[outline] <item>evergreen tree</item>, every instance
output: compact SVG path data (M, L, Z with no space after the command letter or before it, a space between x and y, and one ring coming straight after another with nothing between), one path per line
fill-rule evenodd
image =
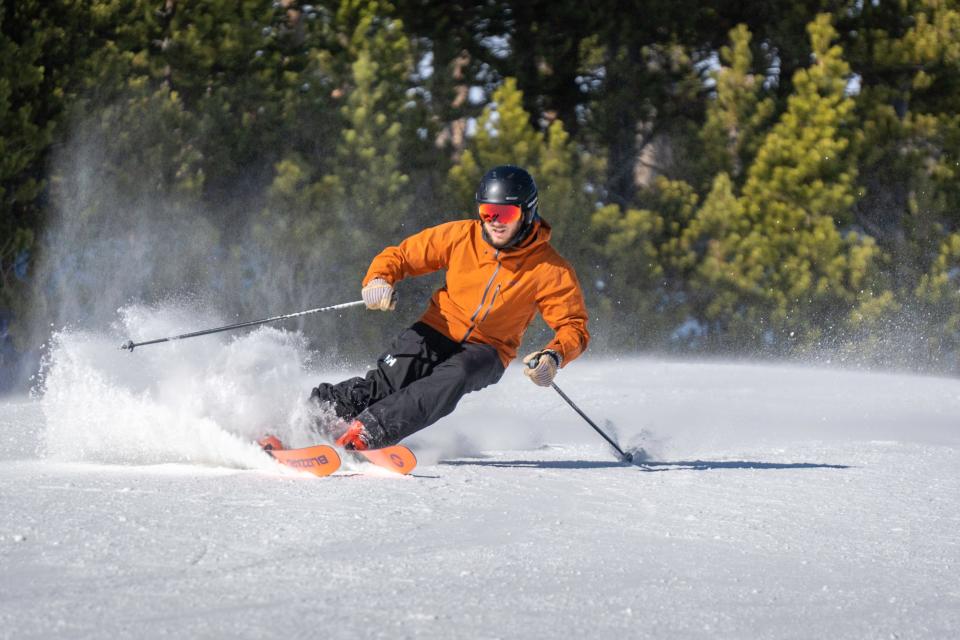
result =
M955 2L932 0L911 0L895 7L865 3L858 17L863 25L851 37L852 58L862 80L858 106L865 136L859 163L866 193L854 209L857 223L875 237L885 256L883 278L896 293L896 302L904 314L888 317L889 333L897 337L888 347L894 362L921 361L939 367L956 362L956 338L950 327L950 295L937 284L949 281L950 235L960 229L960 171L960 117L956 114L960 105L960 9Z
M0 345L7 334L9 317L6 312L13 303L17 282L25 279L30 253L34 243L34 229L38 226L40 213L37 200L44 186L41 163L46 149L51 142L55 121L46 117L40 102L46 99L42 50L48 35L43 29L30 29L39 25L30 18L39 15L39 2L19 4L13 20L6 10L0 12L0 314L7 317L0 317Z
M525 168L536 178L536 170L544 144L544 134L531 126L528 114L523 106L523 96L514 78L508 78L492 95L492 104L485 108L477 123L475 135L457 164L450 171L451 188L458 199L463 211L473 211L476 187L485 171L495 166L509 164Z
M31 348L26 331L29 306L29 281L35 277L43 229L48 220L49 184L48 168L58 132L62 132L66 109L76 84L78 62L89 50L84 26L89 9L76 3L58 0L24 0L5 4L0 12L0 361L11 350L9 336L16 336L19 349Z
M340 11L342 22L358 21L352 33L351 48L357 55L351 66L351 86L341 111L345 125L336 152L337 162L332 175L326 179L336 193L340 215L347 224L343 226L352 251L370 258L389 240L398 241L412 203L409 188L409 176L404 173L401 152L403 132L399 115L407 108L406 89L412 69L411 47L400 21L390 17L393 7L387 3L356 1L342 4Z
M924 344L923 363L947 371L954 370L960 349L960 233L952 233L940 245L939 252L928 273L922 276L915 292L921 311L921 321L917 327L925 338Z
M739 179L755 155L763 133L775 110L774 100L770 97L763 97L763 77L753 72L753 58L750 48L751 35L745 24L730 31L730 45L722 47L720 55L724 65L712 75L716 85L716 97L708 103L705 123L701 132L707 156L716 172L724 172L734 179Z
M318 63L334 81L339 129L330 158L320 158L312 153L292 152L275 165L275 174L257 236L268 247L285 301L301 300L306 292L319 299L354 299L371 258L385 246L416 230L411 218L414 202L409 178L403 166L404 137L403 112L412 108L407 92L412 71L412 49L401 22L393 16L393 7L387 2L359 0L340 4L331 27L345 45L340 51L327 50L318 57ZM363 331L322 320L324 334L341 345L370 347L373 336L382 333L389 320L377 317L364 325Z
M707 279L726 282L740 293L720 309L712 304L718 323L736 339L747 342L762 337L773 349L784 350L811 345L847 327L851 311L860 303L868 304L873 298L869 280L877 252L872 240L852 232L841 233L840 227L849 222L850 209L856 198L856 167L851 142L857 135L852 118L853 100L845 93L850 71L839 46L831 45L836 36L829 15L822 15L809 25L814 60L811 66L796 73L785 113L766 137L748 171L742 194L743 209L749 227L744 234L725 237Z
M536 177L540 191L541 210L553 229L552 241L577 268L582 278L589 278L592 261L589 239L591 218L598 205L596 195L604 168L602 160L595 157L571 139L560 120L555 120L548 128L536 170ZM591 290L588 286L588 298Z
M647 348L666 344L689 312L689 299L684 289L681 235L695 214L699 199L693 188L684 181L658 177L646 196L649 209L623 208L613 204L599 209L593 216L593 239L601 266L602 295L599 301L599 313L604 330L612 333L612 343L620 348Z
M728 309L739 309L757 301L744 298L741 291L731 286L723 276L726 270L724 249L740 240L749 230L749 224L744 211L744 204L735 194L732 179L725 173L720 173L715 177L710 191L688 226L683 231L678 241L678 249L674 261L687 283L689 294L689 316L702 325L706 340L715 348L720 348L729 336L724 332L723 320Z

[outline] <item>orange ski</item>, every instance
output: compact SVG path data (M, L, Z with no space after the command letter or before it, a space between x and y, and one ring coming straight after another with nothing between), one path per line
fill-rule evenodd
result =
M361 456L371 463L395 472L406 475L412 472L417 464L417 460L414 454L410 449L403 445L395 445L383 448L357 451L351 452Z
M269 447L263 449L281 464L319 476L327 476L335 472L340 466L341 460L339 455L333 447L326 445L317 445L309 447L296 449L284 449Z

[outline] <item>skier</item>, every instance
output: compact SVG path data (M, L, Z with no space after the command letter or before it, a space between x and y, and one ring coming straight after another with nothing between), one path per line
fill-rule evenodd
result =
M549 243L550 227L538 214L538 191L532 176L522 168L505 164L485 173L476 192L479 219L454 221L423 230L382 251L373 260L362 282L362 297L368 309L388 311L396 308L395 284L405 278L446 269L446 284L434 293L422 318L401 333L364 377L355 377L336 384L322 383L312 391L311 400L337 417L320 428L340 446L359 451L392 445L450 413L464 395L497 382L518 351L522 335L538 311L556 334L550 343L523 358L525 374L537 385L549 387L558 371L582 353L588 344L587 311L574 270Z

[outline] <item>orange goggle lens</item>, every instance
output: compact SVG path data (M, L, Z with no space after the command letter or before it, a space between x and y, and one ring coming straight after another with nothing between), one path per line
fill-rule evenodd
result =
M521 215L521 207L517 205L482 203L479 206L479 215L482 220L487 223L496 222L507 224L511 223L519 219Z

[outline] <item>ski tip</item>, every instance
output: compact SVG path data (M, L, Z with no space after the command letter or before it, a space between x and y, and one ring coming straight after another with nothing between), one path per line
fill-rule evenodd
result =
M410 474L415 468L417 464L417 459L413 452L407 447L403 445L393 445L385 448L361 451L356 452L373 464L403 475Z

